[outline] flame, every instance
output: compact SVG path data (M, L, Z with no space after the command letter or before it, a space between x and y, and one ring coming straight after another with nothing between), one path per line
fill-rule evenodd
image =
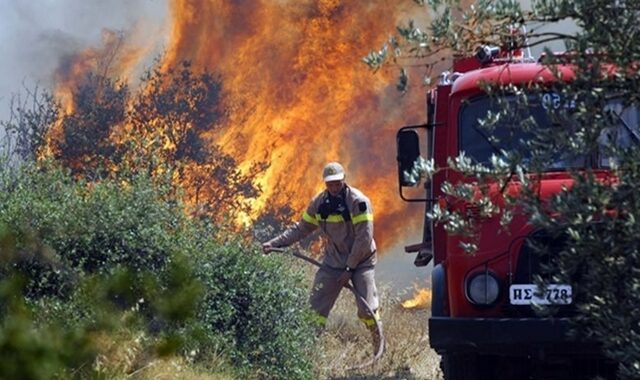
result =
M87 73L94 73L108 77L121 77L125 78L131 75L134 69L144 56L146 49L126 45L127 40L124 33L103 29L102 34L102 48L90 48L63 58L61 63L54 74L54 81L56 85L56 96L62 104L63 111L68 114L74 112L74 91L80 81L84 80Z
M420 288L416 286L413 298L402 302L401 304L403 308L410 309L424 309L428 308L431 304L432 297L431 290L427 288Z
M212 130L209 138L235 159L242 170L248 171L254 162L267 162L270 166L254 180L263 192L253 203L245 221L252 221L269 205L287 205L301 214L311 197L322 188L321 173L323 165L329 161L341 161L347 170L347 182L363 191L371 199L374 209L377 242L381 251L420 227L423 209L407 207L397 194L395 132L401 125L423 122L425 117L423 88L411 96L400 96L395 89L396 71L380 71L374 76L360 60L372 49L379 46L400 21L407 18L406 9L394 2L383 0L259 0L251 1L209 0L170 0L171 23L168 29L167 50L160 62L160 70L166 70L187 59L195 69L211 71L221 75L229 115L221 129ZM95 63L99 54L107 54L119 43L115 35L105 32L104 50L90 49L75 56L59 70L57 94L64 100L65 110L72 111L72 81L85 71L102 69ZM108 69L119 77L125 77L149 50L125 44L122 54L111 60Z

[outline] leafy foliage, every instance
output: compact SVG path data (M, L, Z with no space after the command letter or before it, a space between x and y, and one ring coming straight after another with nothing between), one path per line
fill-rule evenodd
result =
M640 256L638 227L639 209L633 189L639 185L640 139L636 117L640 101L638 94L640 79L638 64L640 53L637 43L640 5L633 1L582 0L578 1L552 0L532 1L530 9L522 9L520 2L501 0L483 0L467 6L457 1L429 1L434 20L422 31L413 21L398 30L399 37L392 37L381 51L394 54L374 54L363 59L375 71L383 64L421 63L426 69L425 76L445 56L471 56L480 45L501 46L505 54L503 59L516 59L523 50L555 40L563 41L569 52L557 55L547 49L541 61L556 80L551 84L533 83L515 86L484 83L484 90L500 107L482 117L479 123L493 145L501 143L491 134L498 124L508 124L514 114L520 113L520 120L512 127L526 131L528 137L518 149L496 150L488 162L477 162L462 152L459 157L450 159L449 167L465 175L465 183L445 183L441 190L451 199L462 200L478 208L484 217L499 217L504 227L512 222L514 214L524 210L530 224L556 237L563 236L567 240L538 282L573 283L580 313L576 318L576 333L592 338L602 343L609 357L620 363L619 375L624 378L636 378L640 370L640 347L636 343L639 323L638 272ZM458 211L440 208L437 204L429 215L453 234L462 235L461 245L468 253L476 250L474 221ZM571 174L572 182L549 199L541 199L539 191L541 174L560 165ZM535 118L520 112L529 108L531 99L545 99L544 94L552 94L558 101L545 105L549 125L543 126ZM432 161L422 159L416 166L413 177L430 177L440 170ZM578 28L555 31L548 25L562 21L572 21ZM507 191L517 181L520 190L514 194ZM589 164L569 165L589 156ZM508 95L513 101L503 102Z
M90 343L88 335L79 327L72 329L64 329L54 323L38 327L34 326L34 316L22 296L24 283L24 278L13 273L9 276L3 276L0 285L0 376L4 378L39 379L46 379L51 378L53 374L62 372L66 368L78 367L84 361L93 357L95 353ZM0 264L5 269L18 254L15 245L16 239L11 230L4 225L0 223L0 244L2 255L0 259Z
M306 286L301 289L299 276L283 269L283 260L261 257L256 250L230 238L228 242L215 242L216 229L186 215L170 184L163 186L143 176L132 177L129 182L110 180L91 182L75 179L67 171L51 166L25 165L17 175L4 171L0 201L0 225L14 226L2 241L3 259L0 271L5 296L14 300L1 310L0 344L15 353L0 362L0 377L11 374L21 378L51 378L54 374L91 373L99 348L93 338L97 332L123 328L142 330L148 337L146 343L156 355L192 352L193 359L204 360L211 354L224 354L244 377L311 378L311 368L309 359L313 330L306 317ZM17 287L11 278L22 278L22 285ZM38 373L15 372L27 368Z
M231 354L234 362L253 369L264 376L284 379L305 378L310 376L312 368L309 355L313 346L312 319L305 309L300 307L307 304L307 290L300 272L294 276L283 275L283 267L292 267L294 258L290 258L286 261L277 257L263 258L258 248L248 248L236 242L225 246L213 247L202 249L207 253L197 257L195 264L198 269L196 273L202 280L208 291L199 310L199 318L205 330L219 335L227 342L238 348Z

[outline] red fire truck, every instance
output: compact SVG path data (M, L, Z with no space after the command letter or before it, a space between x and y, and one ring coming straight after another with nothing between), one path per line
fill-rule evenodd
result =
M422 242L405 247L405 251L417 253L415 265L424 267L433 260L431 279L432 311L429 321L430 344L442 357L441 366L446 380L465 379L578 379L595 377L614 378L616 366L604 358L597 344L572 338L568 333L570 326L568 318L574 311L571 284L549 284L543 295L534 283L533 275L539 272L540 262L546 256L534 251L532 243L543 241L549 248L548 256L562 244L562 239L551 237L529 224L527 215L516 215L505 232L500 226L498 217L481 218L472 206L464 210L468 218L475 218L477 229L477 252L466 254L461 246L461 237L446 233L442 225L433 222L425 216ZM556 84L556 77L539 61L500 55L499 48L482 47L476 56L455 60L452 72L443 73L437 86L427 93L427 121L425 125L403 127L398 131L397 141L400 193L403 200L425 202L427 211L437 202L441 207L452 209L468 206L442 193L441 185L445 180L453 183L466 181L462 174L447 167L447 159L463 153L475 162L488 164L490 157L503 149L521 149L515 146L504 147L506 139L495 142L477 122L499 105L486 92L482 84L512 85L525 90L531 83ZM596 155L556 161L540 178L539 193L544 200L572 183L568 168L590 168L600 175L607 176L607 160ZM562 99L559 93L541 91L532 96L528 111L542 128L548 122L547 107L570 107L571 103ZM405 177L421 154L421 148L439 169L431 179L425 183L418 199L409 187L416 185ZM534 309L534 304L554 304L553 313L542 317ZM571 80L573 73L569 66L563 66L564 79ZM490 134L500 135L505 133L499 124ZM512 101L508 95L502 95L502 104ZM514 178L511 185L517 187L518 179ZM521 141L524 135L511 140ZM414 198L407 197L411 190Z

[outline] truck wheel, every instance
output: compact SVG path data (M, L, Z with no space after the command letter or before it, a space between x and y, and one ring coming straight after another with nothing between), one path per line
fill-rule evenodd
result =
M477 356L473 354L443 354L441 360L441 368L444 376L444 380L479 380L477 360Z

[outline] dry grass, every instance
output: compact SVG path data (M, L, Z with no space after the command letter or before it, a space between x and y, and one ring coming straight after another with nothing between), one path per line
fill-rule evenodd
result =
M402 308L400 297L390 296L391 290L383 288L381 292L382 305L380 309L386 343L385 352L381 360L371 367L358 370L348 370L348 368L368 361L374 351L369 333L357 318L353 294L344 290L330 316L326 331L321 335L316 358L316 379L339 380L442 380L442 375L439 368L439 356L429 347L427 331L427 321L430 312L426 309L419 310ZM93 366L109 379L140 379L230 380L234 378L227 362L221 357L213 357L206 361L206 366L196 365L181 357L158 358L150 352L145 336L141 333L124 330L113 335L97 337L102 352ZM407 294L403 299L411 298ZM309 278L313 274L309 270Z
M343 292L330 316L326 331L321 338L320 345L321 356L317 360L318 377L322 379L341 380L352 379L356 380L375 379L385 380L400 379L430 380L443 379L439 367L439 356L429 347L427 331L428 310L409 310L402 308L399 298L387 296L391 292L383 290L381 314L386 342L385 352L380 361L371 367L359 370L349 371L349 367L365 362L371 357L373 350L370 334L357 319L353 296L347 291Z
M229 366L222 357L213 357L207 360L207 366L195 365L185 358L178 356L159 358L153 353L153 349L148 345L147 338L143 333L123 329L113 334L97 336L97 343L100 348L100 353L92 365L104 378L122 380L127 379L148 380L172 380L176 379L187 380L233 380Z
M210 368L205 368L195 367L191 364L180 358L173 357L168 359L157 359L147 364L147 366L140 369L134 374L127 376L128 379L171 380L179 379L184 380L234 380L233 376L227 373L223 370L218 369L214 367Z

